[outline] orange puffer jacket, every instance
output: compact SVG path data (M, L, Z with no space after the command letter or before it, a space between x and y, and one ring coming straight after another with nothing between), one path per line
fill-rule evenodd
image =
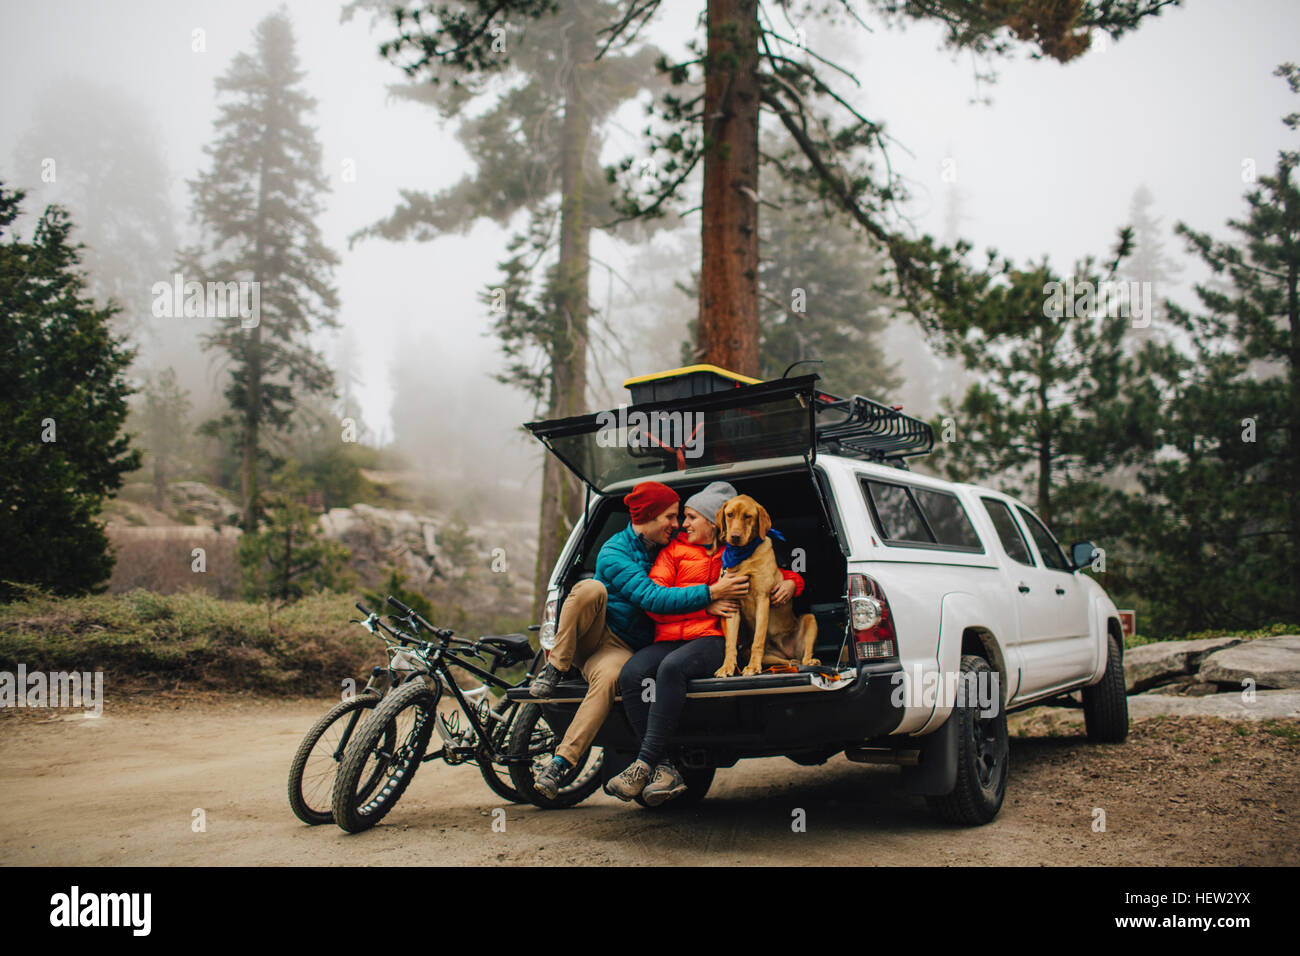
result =
M703 584L710 585L721 577L723 548L719 547L712 556L703 547L689 543L682 532L660 550L649 572L650 578L658 584L667 587L684 587ZM704 636L723 634L719 618L711 614L705 608L696 611L669 615L645 612L655 623L655 641L675 641L690 640ZM798 573L782 569L782 575L796 584L796 596L802 593L804 582Z

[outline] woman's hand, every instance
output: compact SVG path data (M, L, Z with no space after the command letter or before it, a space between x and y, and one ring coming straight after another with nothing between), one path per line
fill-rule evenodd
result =
M793 598L796 588L794 582L788 579L783 578L780 583L773 588L770 595L770 604L773 606L780 606L788 602Z
M720 599L712 602L706 606L706 611L713 616L724 617L739 613L739 603L733 600L724 599Z

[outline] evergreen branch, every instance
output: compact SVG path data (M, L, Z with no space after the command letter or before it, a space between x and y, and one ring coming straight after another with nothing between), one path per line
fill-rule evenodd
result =
M632 0L625 14L617 21L609 26L596 31L597 36L608 33L609 37L602 45L594 57L594 61L599 61L623 32L629 28L635 20L640 20L623 41L624 46L634 41L636 37L659 7L661 0Z

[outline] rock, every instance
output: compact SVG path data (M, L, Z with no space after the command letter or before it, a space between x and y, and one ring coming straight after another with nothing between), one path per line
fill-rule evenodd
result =
M446 566L436 542L436 520L430 515L416 515L406 510L390 510L357 503L349 508L332 508L319 518L323 534L346 545L353 555L349 564L365 578L371 578L380 573L385 565L393 563L417 582L425 582L443 574Z
M1129 718L1136 719L1163 714L1183 716L1216 716L1233 719L1250 719L1293 718L1300 717L1300 690L1268 690L1256 692L1254 701L1250 703L1243 701L1241 692L1223 693L1198 697L1182 697L1169 695L1139 694L1128 698Z
M1228 684L1240 687L1243 680L1251 678L1259 688L1285 689L1300 688L1300 635L1285 635L1257 639L1215 652L1202 660L1197 676L1205 683Z
M1239 638L1221 638L1181 641L1167 641L1144 645L1127 650L1124 655L1124 664L1127 693L1132 694L1156 685L1166 683L1175 678L1195 674L1203 659L1209 654L1241 643Z
M1144 693L1152 695L1196 697L1220 693L1219 685L1203 683L1195 677L1186 677L1169 684L1165 684L1154 687Z
M167 504L172 511L193 517L197 523L217 527L233 524L239 513L239 507L209 485L194 480L170 483L166 489Z

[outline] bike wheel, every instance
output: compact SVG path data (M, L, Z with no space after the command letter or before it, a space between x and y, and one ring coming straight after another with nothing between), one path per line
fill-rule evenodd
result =
M333 819L339 827L352 834L376 825L393 807L410 782L424 755L434 728L439 693L416 678L403 685L382 700L347 748L333 789L332 800ZM367 793L364 783L378 767L380 782Z
M491 746L481 749L476 759L485 782L496 795L511 803L525 803L529 801L515 788L509 765L498 762L497 757L506 753L510 734L519 706L503 697L493 704L491 710L499 719L491 720L489 727Z
M322 716L303 738L292 760L288 781L288 794L290 806L296 816L308 825L320 825L333 821L331 798L334 783L346 749L363 719L379 702L380 694L371 692L362 694L340 702ZM381 768L376 764L373 773L363 775L362 792L371 793L381 778ZM395 732L387 747L391 751L395 741Z
M590 748L564 778L555 798L547 798L534 788L535 775L552 759L560 740L547 723L540 705L529 703L521 706L515 716L512 727L508 752L512 758L526 757L530 759L510 763L510 770L515 789L530 802L543 809L556 809L574 806L592 794L600 784L600 772L604 757L603 748Z

